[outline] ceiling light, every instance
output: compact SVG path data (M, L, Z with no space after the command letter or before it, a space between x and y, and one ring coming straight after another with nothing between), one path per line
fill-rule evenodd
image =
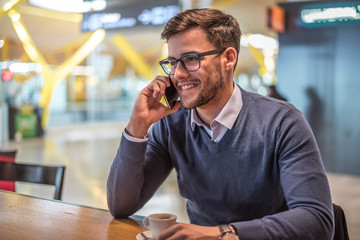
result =
M271 49L273 50L278 49L279 45L278 40L274 38L260 34L248 34L241 38L241 45L245 47L247 47L249 43L250 44L254 47L260 49Z
M359 19L360 16L357 14L357 10L354 6L352 7L340 7L334 8L320 9L315 9L303 10L301 13L301 20L305 23L313 23L317 21L334 21L344 19Z
M8 2L3 6L3 11L7 11L11 9L18 1L19 0L12 0Z
M9 17L10 16L12 21L14 22L18 22L19 21L21 16L19 16L21 15L13 10L9 13Z
M104 10L106 7L106 1L104 0L95 0L91 1L79 0L51 0L53 1L45 0L29 0L29 3L39 7L57 11L66 12L74 12L79 13L93 11L97 11Z

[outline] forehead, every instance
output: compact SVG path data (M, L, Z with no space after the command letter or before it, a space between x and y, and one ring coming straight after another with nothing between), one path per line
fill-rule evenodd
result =
M170 37L168 43L169 56L178 58L179 57L183 54L191 52L202 52L212 50L214 49L214 46L207 40L205 32L199 27L195 27L197 28L192 28L186 31L187 32L178 33Z

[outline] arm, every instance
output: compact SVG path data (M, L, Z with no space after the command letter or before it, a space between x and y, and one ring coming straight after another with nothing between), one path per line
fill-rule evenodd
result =
M284 211L264 216L259 219L252 219L247 221L231 222L230 224L235 228L240 240L274 239L278 240L283 239L327 239L332 239L333 229L333 218L331 198L327 180L318 148L311 130L301 113L296 110L291 110L285 115L280 123L276 123L276 143L273 154L280 173L281 186L285 197L288 209ZM206 229L200 226L192 225L181 225L170 228L164 234L164 239L169 236L174 236L174 239L193 239L188 236L189 232L195 232L199 238L194 239L200 239L207 234L208 239L215 239L217 227L213 227Z
M178 111L180 104L178 101L172 110L160 103L161 98L165 93L165 89L170 86L169 78L167 77L159 76L141 91L135 102L131 116L128 124L126 128L127 133L131 136L139 138L143 138L147 133L151 125L167 115Z
M152 196L169 174L172 168L172 165L165 152L159 149L151 150L153 145L146 142L130 142L123 135L115 158L111 167L107 182L107 199L110 213L116 218L126 218L133 214L143 206ZM146 154L147 151L153 154Z
M145 204L168 175L172 167L168 162L166 156L163 152L154 150L145 157L147 150L153 146L145 142L135 142L127 140L123 135L115 158L111 167L107 182L107 194L109 210L114 217L119 218L127 217L135 212ZM161 96L164 94L166 86L170 85L168 78L164 77L158 77L141 91L135 103L131 117L126 129L127 134L133 137L142 138L146 135L150 126L165 116L177 111L181 103L178 103L173 109L169 109L160 102Z
M322 162L319 150L312 132L306 121L298 110L290 110L287 115L283 118L278 130L277 135L275 154L280 172L280 178L282 187L287 204L288 210L261 218L249 221L232 223L239 235L240 239L279 239L332 239L334 225L331 196L325 171Z

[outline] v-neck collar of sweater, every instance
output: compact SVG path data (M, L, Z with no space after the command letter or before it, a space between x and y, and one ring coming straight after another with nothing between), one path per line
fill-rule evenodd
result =
M241 92L241 96L242 104L241 108L234 121L232 128L225 132L224 136L217 142L211 141L211 137L209 135L203 127L198 127L194 128L194 132L196 135L196 131L199 131L199 133L203 139L205 143L206 144L210 144L210 146L214 148L217 152L224 148L229 140L231 140L234 133L234 132L239 129L235 127L240 123L240 122L243 117L248 105L248 93L244 90L242 89L238 86Z
M241 91L239 86L235 85L235 87L231 97L230 98L219 114L211 123L209 129L206 125L198 115L195 108L191 110L191 127L194 132L196 125L205 130L210 137L213 142L219 142L226 133L226 132L232 128L241 110L243 104L242 99Z

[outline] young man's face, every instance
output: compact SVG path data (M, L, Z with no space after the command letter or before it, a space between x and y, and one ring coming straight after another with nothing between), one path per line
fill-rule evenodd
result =
M218 98L219 98L224 87L223 73L221 63L221 54L217 54L204 56L200 58L201 62L200 67L197 71L191 72L187 71L179 61L175 73L171 78L179 93L182 106L189 109L214 104ZM189 53L201 53L217 49L206 39L205 31L198 27L197 28L193 28L183 33L179 33L170 37L168 42L169 56L178 59L183 55Z

